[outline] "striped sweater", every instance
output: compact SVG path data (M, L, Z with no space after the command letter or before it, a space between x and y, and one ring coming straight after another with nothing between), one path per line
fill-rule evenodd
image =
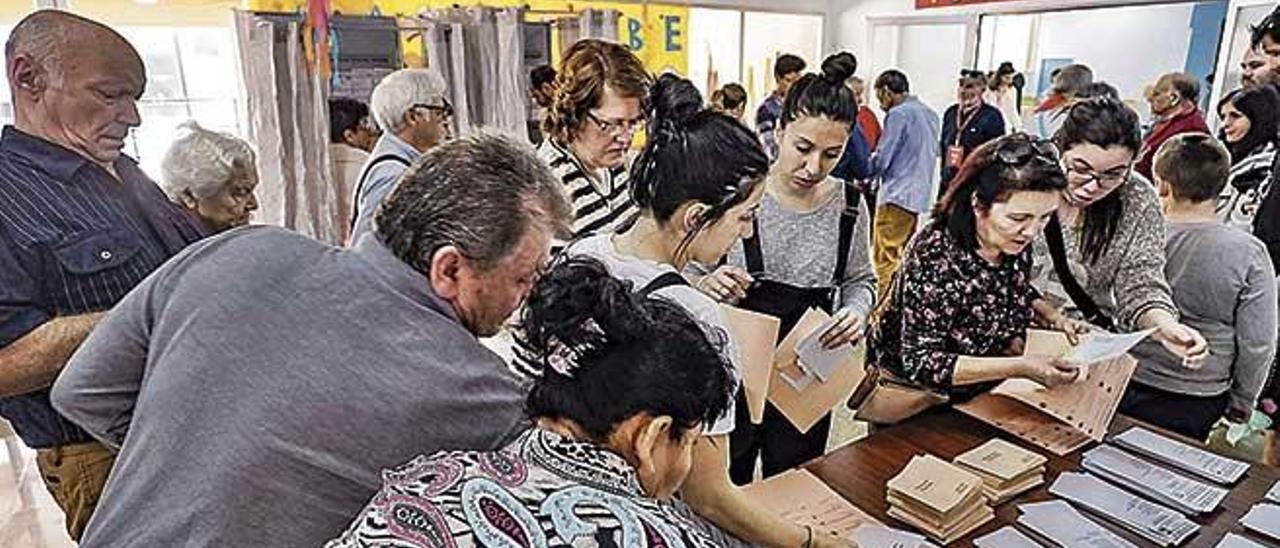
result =
M638 214L638 210L631 198L628 170L624 167L596 171L593 178L579 160L564 146L548 139L538 147L538 156L546 163L561 182L563 190L570 201L574 216L573 231L575 239L598 233L611 233L629 225Z

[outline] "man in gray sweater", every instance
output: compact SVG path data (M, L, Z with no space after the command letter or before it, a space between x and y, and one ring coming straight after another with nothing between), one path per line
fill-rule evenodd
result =
M1248 418L1262 389L1276 348L1277 320L1276 276L1264 244L1250 234L1222 224L1215 215L1216 198L1227 181L1231 161L1225 147L1207 134L1182 134L1169 139L1156 153L1153 171L1168 222L1166 274L1183 322L1202 333L1210 345L1209 355L1200 369L1182 368L1180 359L1149 340L1133 351L1140 364L1121 404L1121 412L1197 439L1204 440L1220 417L1239 422Z
M438 146L413 165L376 217L376 229L348 249L336 248L283 229L260 227L238 229L190 247L157 270L117 305L75 354L52 390L55 408L120 454L82 542L83 547L233 546L314 547L339 534L380 486L380 472L422 454L451 449L490 450L502 446L524 428L523 392L499 358L475 339L494 334L523 298L546 259L553 232L566 233L569 209L553 176L528 147L500 137L481 135Z

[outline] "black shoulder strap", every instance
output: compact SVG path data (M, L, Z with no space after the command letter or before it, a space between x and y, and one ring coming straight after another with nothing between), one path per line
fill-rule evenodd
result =
M688 281L681 275L675 272L667 272L655 278L637 291L638 294L647 296L655 292L668 287L684 285L685 286L689 285Z
M1096 303L1080 285L1071 272L1067 256L1061 225L1057 215L1053 215L1045 229L1045 235L1055 272L1065 291L1084 316L1087 321L1109 331L1115 331L1114 322L1102 312Z
M353 211L350 229L354 231L357 220L357 213L359 209L359 200L366 184L367 177L373 168L388 161L399 163L407 167L412 163L400 156L392 154L385 154L375 158L367 164L361 172L358 181L353 200L354 207L356 211Z
M760 229L758 219L754 219L752 237L742 240L744 256L747 271L753 275L759 274L764 272L764 268L762 251L760 239Z
M845 277L851 248L853 235L856 225L861 198L861 194L851 184L846 182L843 187L845 207L841 214L839 224L838 244L836 266L833 275L833 284L838 286Z

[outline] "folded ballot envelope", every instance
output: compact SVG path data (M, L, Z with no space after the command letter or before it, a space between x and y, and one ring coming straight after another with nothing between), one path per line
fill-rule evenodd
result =
M977 475L983 480L984 494L992 504L999 504L1012 498L1043 483L1047 458L1037 453L1022 448L1009 442L996 438L956 457L953 461L959 467Z
M1132 357L1124 354L1092 363L1081 371L1083 380L1048 388L1026 379L1008 379L989 392L967 402L955 405L956 409L1058 455L1065 455L1082 447L1092 441L1102 441L1117 410L1121 399L1138 363ZM1063 333L1029 330L1025 347L1027 355L1063 356L1074 351Z
M932 455L925 454L913 457L900 473L887 483L887 499L890 505L888 512L890 516L914 527L942 544L949 544L994 518L994 514L983 493L983 482L980 477Z

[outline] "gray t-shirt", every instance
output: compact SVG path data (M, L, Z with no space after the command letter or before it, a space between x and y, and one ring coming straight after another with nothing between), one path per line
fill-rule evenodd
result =
M157 270L116 306L75 354L53 388L55 408L120 453L81 547L225 546L315 547L340 533L380 487L380 472L422 454L445 450L491 450L502 446L528 425L521 414L524 395L499 358L484 347L455 318L450 307L429 291L430 284L370 235L350 249L335 248L283 229L247 226L194 245Z
M1170 223L1168 228L1166 273L1183 322L1200 332L1209 343L1210 354L1199 370L1182 367L1181 361L1156 342L1146 341L1132 351L1140 363L1133 380L1166 391L1197 396L1214 396L1229 391L1232 405L1245 409L1252 408L1265 381L1275 349L1277 328L1277 298L1276 277L1265 246L1256 238L1240 230L1214 223Z
M765 194L758 215L759 237L766 278L798 287L830 287L836 264L840 216L845 207L843 192L848 189L839 181L830 177L825 184L837 184L845 189L832 192L828 199L813 210L797 211L785 208L769 194ZM844 276L839 282L840 298L839 306L848 308L865 318L874 306L876 297L876 279L870 260L869 216L866 203L860 201ZM726 258L729 264L746 268L743 245L735 244Z

